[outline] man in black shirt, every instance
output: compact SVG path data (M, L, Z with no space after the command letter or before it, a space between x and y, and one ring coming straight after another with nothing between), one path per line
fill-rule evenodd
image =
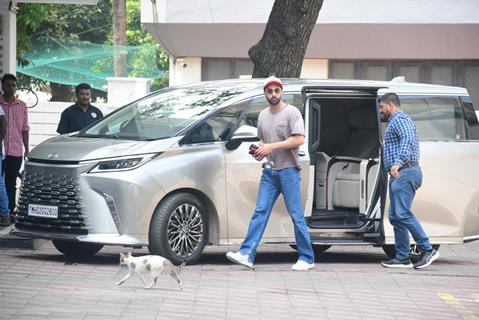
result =
M57 130L58 134L65 134L81 130L92 123L102 118L103 116L102 112L96 107L90 104L91 96L91 86L85 83L81 83L76 88L76 92L77 102L63 111L61 117Z

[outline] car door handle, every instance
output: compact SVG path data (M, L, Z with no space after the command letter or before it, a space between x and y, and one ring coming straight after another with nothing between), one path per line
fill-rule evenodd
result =
M298 156L302 157L306 156L306 153L303 151L299 151L298 154Z

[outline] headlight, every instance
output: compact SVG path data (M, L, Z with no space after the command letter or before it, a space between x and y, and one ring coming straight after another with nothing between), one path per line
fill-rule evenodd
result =
M137 168L159 155L157 152L153 154L148 154L129 156L128 157L114 158L98 162L96 166L92 168L89 172L92 173L104 172L123 171L132 170Z

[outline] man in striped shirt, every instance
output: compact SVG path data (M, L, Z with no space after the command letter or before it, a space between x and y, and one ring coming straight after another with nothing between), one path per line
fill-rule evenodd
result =
M385 142L383 158L384 166L390 176L389 183L389 195L390 199L389 220L394 229L395 239L395 258L380 263L385 267L394 268L413 268L410 258L410 249L409 232L422 251L420 260L414 264L414 268L419 269L429 266L433 261L439 257L439 252L432 248L428 238L420 223L411 211L412 204L416 191L422 185L422 172L418 162L420 156L418 135L414 124L410 117L401 110L399 97L394 93L386 93L380 99L379 106L382 119L389 121L384 138Z
M2 171L4 176L9 202L9 208L12 220L14 219L14 214L16 203L16 185L17 179L22 163L24 157L28 156L29 152L29 134L28 115L27 108L24 102L16 98L15 94L17 86L17 80L15 76L11 74L5 74L1 80L3 94L0 98L0 104L5 114L7 122L7 132L4 140L6 157L2 165Z

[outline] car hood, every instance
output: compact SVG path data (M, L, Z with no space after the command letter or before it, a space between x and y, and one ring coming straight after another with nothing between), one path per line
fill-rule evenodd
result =
M140 154L163 152L178 142L183 137L173 137L165 139L150 141L139 141L115 139L80 137L64 135L49 139L34 148L29 155L29 159L60 161L84 161L131 155Z

